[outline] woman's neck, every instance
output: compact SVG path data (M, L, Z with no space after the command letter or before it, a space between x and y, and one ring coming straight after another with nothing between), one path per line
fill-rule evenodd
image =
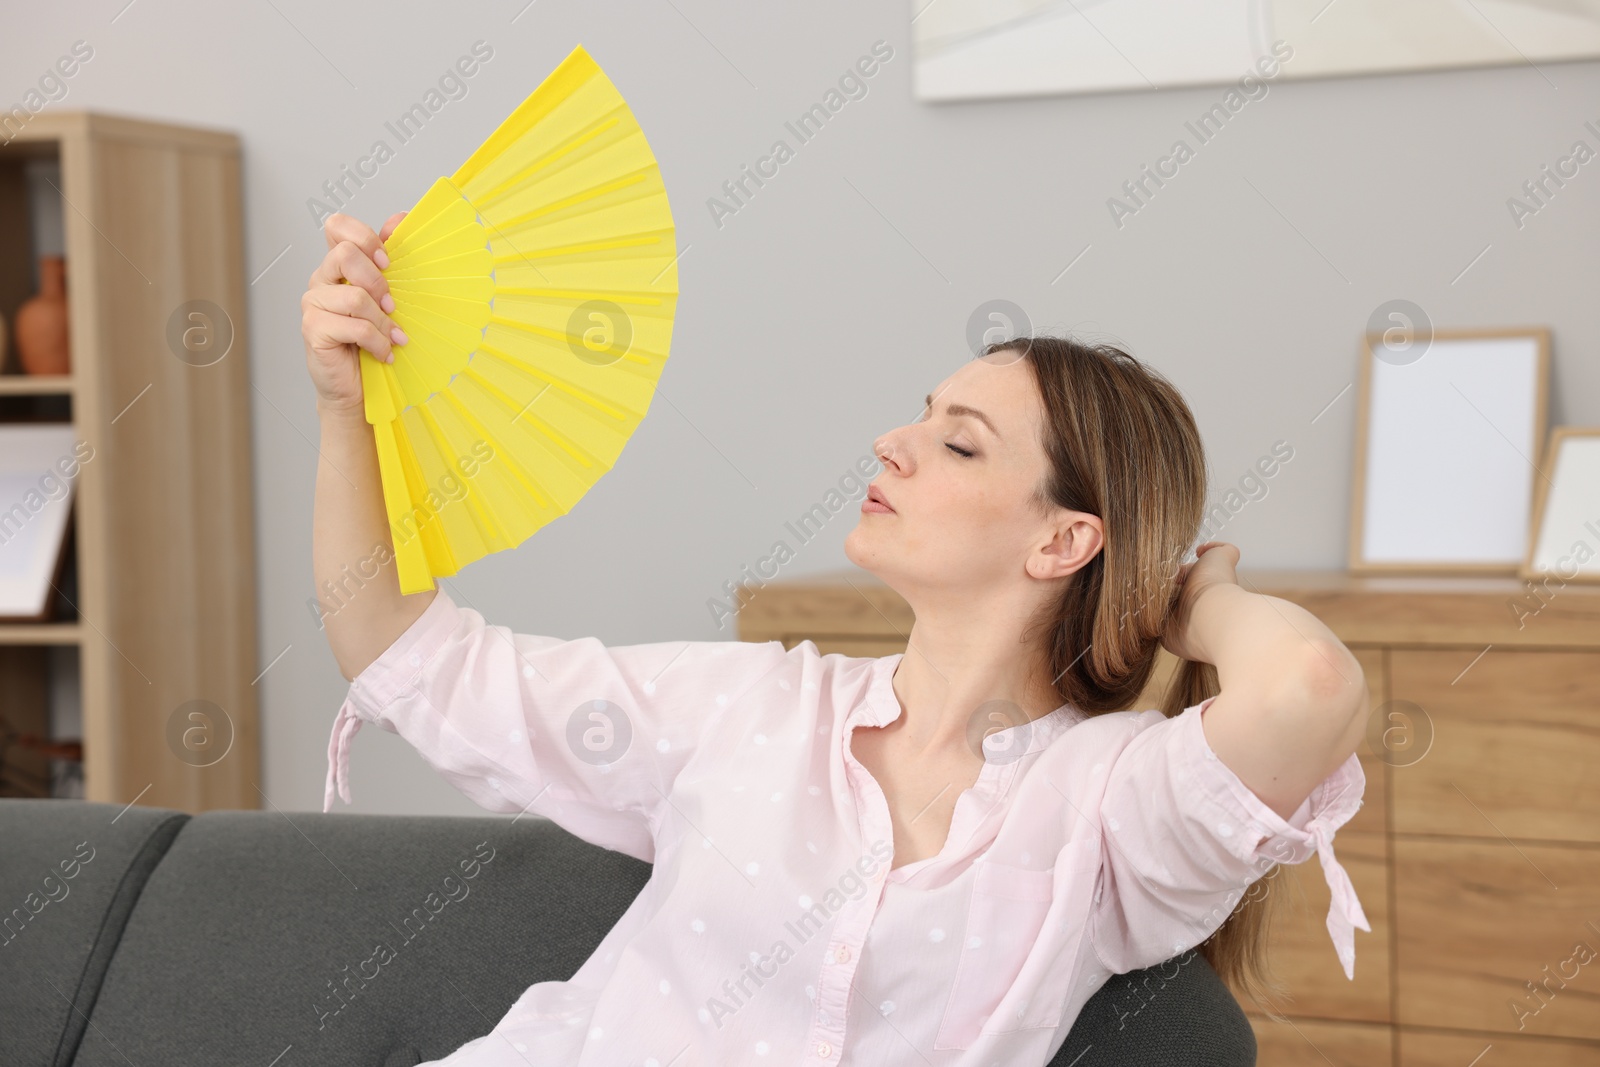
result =
M1019 626L1009 630L1000 627L966 626L942 632L920 620L913 626L907 648L891 682L903 713L895 728L912 751L937 752L964 746L982 758L976 746L986 734L1047 715L1063 703L1047 674L1043 650L1023 645Z

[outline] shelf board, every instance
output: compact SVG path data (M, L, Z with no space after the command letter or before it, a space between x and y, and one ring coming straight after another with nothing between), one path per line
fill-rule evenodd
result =
M0 622L0 645L64 645L81 643L84 627L80 621L52 623L14 623Z
M74 379L72 375L33 375L8 373L0 375L0 396L9 395L71 395L74 390Z

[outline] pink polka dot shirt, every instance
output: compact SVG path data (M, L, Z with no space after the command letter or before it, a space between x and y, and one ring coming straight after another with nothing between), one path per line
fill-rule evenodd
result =
M892 723L902 712L891 683L901 655L871 658L819 653L814 644L679 641L608 647L597 641L516 634L455 603L443 589L413 625L355 679L333 725L324 811L348 794L348 748L363 721L401 735L453 786L487 811L545 816L585 841L653 863L651 880L571 981L533 984L490 1032L435 1063L457 1066L782 1064L792 1067L913 1063L950 1067L1048 1062L1088 999L1113 975L1178 958L1211 935L1271 864L1319 859L1333 899L1325 922L1346 978L1354 978L1354 929L1371 930L1331 840L1360 806L1366 778L1353 753L1284 821L1211 752L1201 725L1209 700L1168 719L1156 710L1085 716L1070 705L987 736L979 779L960 796L941 852L891 870L893 831L884 793L849 748L852 730Z

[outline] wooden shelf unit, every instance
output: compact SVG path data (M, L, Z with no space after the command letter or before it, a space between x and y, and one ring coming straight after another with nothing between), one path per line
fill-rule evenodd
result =
M1493 1045L1497 1061L1572 1067L1600 1063L1600 1012L1594 1011L1600 930L1600 701L1600 586L1556 585L1536 597L1513 577L1358 577L1335 571L1244 571L1241 585L1306 607L1359 656L1370 689L1375 728L1404 722L1414 747L1384 752L1365 746L1358 752L1368 781L1363 807L1335 837L1335 850L1356 888L1373 932L1356 931L1356 979L1344 979L1324 925L1330 896L1316 859L1281 869L1291 886L1271 933L1270 967L1292 998L1277 1008L1292 1021L1275 1023L1251 1000L1240 998L1257 1031L1260 1067L1331 1063L1383 1067L1461 1067ZM738 622L741 641L814 642L821 653L880 656L904 652L914 618L904 601L870 574L852 569L750 588ZM1153 708L1175 661L1164 652L1155 678L1136 706ZM1589 964L1574 956L1578 944L1589 946Z
M94 449L76 479L69 577L55 598L65 609L58 621L0 624L0 705L15 728L49 735L49 672L62 647L76 651L85 797L92 801L145 804L191 810L260 807L255 562L248 353L239 139L233 134L94 112L46 110L32 117L0 153L0 313L9 328L35 285L26 161L40 158L59 161L73 373L55 378L21 375L13 336L0 377L0 422L71 422L76 440ZM179 358L169 342L169 322L181 306L209 300L232 322L232 346L214 363ZM203 722L188 716L198 699L221 709Z

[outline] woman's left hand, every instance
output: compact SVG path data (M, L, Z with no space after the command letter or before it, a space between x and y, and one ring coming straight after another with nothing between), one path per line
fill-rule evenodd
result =
M1169 617L1162 638L1162 646L1170 653L1182 659L1208 662L1190 627L1193 605L1200 595L1210 588L1227 585L1240 589L1235 569L1241 555L1238 547L1228 542L1209 541L1196 547L1197 559L1182 566L1177 577L1180 593L1177 605Z

